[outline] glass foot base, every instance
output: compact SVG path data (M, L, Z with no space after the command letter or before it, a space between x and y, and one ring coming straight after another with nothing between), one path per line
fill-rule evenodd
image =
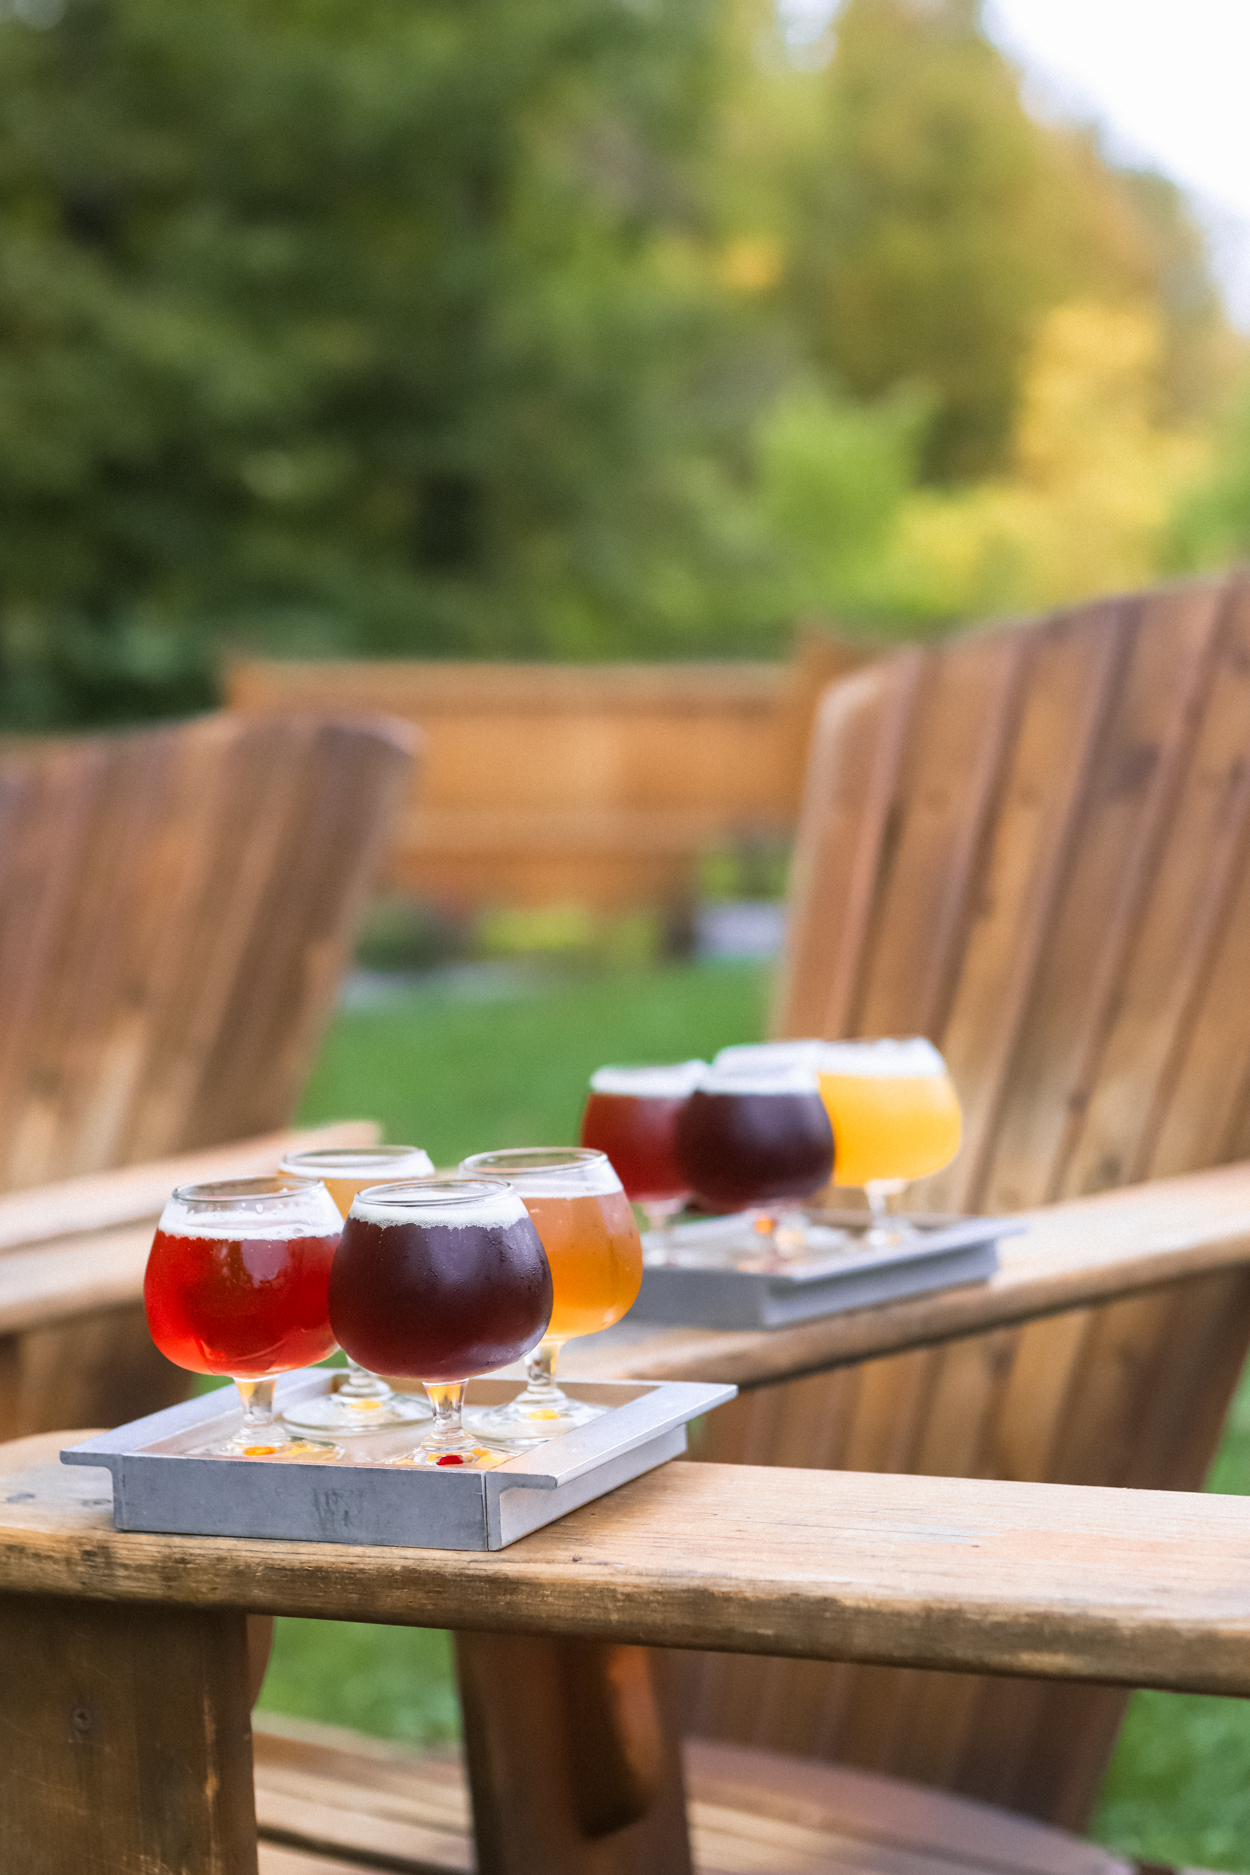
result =
M354 1436L392 1429L397 1426L431 1420L432 1412L427 1403L417 1396L392 1393L381 1397L354 1398L338 1392L318 1396L285 1409L281 1415L284 1426L296 1432L318 1435Z
M588 1402L561 1397L548 1403L525 1403L523 1396L501 1408L466 1412L466 1423L476 1436L503 1442L515 1448L540 1444L593 1421L610 1409Z
M259 1459L292 1462L328 1462L344 1456L342 1448L327 1440L290 1439L283 1437L279 1431L271 1440L261 1435L238 1436L226 1442L193 1450L188 1456L239 1459Z
M423 1446L390 1459L388 1463L393 1466L424 1469L428 1468L481 1470L492 1469L504 1463L515 1454L509 1450L483 1444L476 1444L459 1449L451 1450Z

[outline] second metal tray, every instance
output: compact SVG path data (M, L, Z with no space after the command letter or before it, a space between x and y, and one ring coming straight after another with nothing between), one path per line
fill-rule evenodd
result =
M980 1217L898 1219L913 1226L913 1233L894 1244L879 1247L866 1243L867 1221L863 1215L808 1211L809 1249L784 1262L770 1261L748 1215L711 1218L644 1235L644 1276L631 1316L659 1322L729 1329L778 1327L823 1315L867 1307L945 1287L985 1280L998 1268L997 1241L1024 1228L1008 1219Z

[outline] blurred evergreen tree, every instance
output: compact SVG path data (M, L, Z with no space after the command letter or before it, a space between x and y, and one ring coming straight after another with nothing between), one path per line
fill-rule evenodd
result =
M709 627L713 562L729 561L706 453L735 422L729 318L691 254L698 209L682 170L715 96L716 0L89 0L14 0L0 28L0 706L8 722L109 718L185 708L210 700L214 643L435 654L574 654L688 648Z

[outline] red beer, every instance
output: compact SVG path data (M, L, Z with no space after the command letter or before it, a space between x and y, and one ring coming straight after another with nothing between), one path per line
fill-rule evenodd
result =
M592 1077L581 1129L581 1145L605 1152L630 1200L646 1204L685 1199L691 1188L676 1158L676 1127L679 1116L703 1069L703 1062L689 1062L670 1066L601 1068Z
M144 1302L152 1338L169 1360L190 1371L246 1378L265 1378L320 1361L334 1350L335 1340L329 1317L329 1280L338 1234L310 1236L231 1237L184 1231L157 1229L144 1278Z

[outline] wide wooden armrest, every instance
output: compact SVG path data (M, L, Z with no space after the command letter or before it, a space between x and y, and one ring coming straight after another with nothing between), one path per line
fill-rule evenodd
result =
M154 1222L175 1185L216 1178L244 1177L274 1170L286 1151L334 1145L368 1145L378 1141L378 1123L359 1119L310 1129L286 1130L104 1173L70 1179L0 1197L0 1334L15 1333L108 1308L139 1302Z
M609 1332L571 1345L562 1356L561 1373L570 1378L696 1379L735 1382L741 1388L754 1387L1101 1302L1250 1261L1250 1162L1244 1162L1037 1208L1011 1220L1025 1228L1000 1244L1001 1268L990 1280L778 1329L726 1331L625 1322Z
M479 1553L115 1532L107 1473L59 1466L56 1455L79 1434L40 1435L0 1447L0 1593L27 1593L577 1638L1250 1694L1250 1499L964 1479L671 1462L498 1553Z

